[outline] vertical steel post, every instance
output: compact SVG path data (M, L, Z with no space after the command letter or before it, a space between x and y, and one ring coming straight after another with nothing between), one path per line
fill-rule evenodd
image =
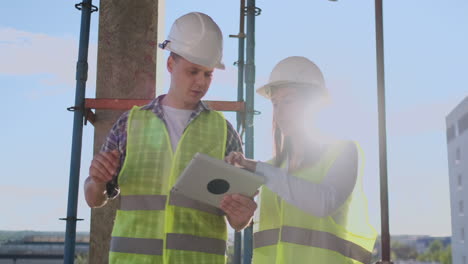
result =
M237 63L238 71L238 92L237 101L244 101L244 68L245 46L245 0L241 0L240 9L240 24L238 38L238 59ZM242 117L243 113L237 112L237 129L239 132L243 119Z
M244 33L245 25L245 0L240 0L240 13L239 32L237 36L238 40L238 59L237 63L238 71L238 90L237 101L244 101L244 68L245 46L245 31ZM241 264L242 250L242 232L235 232L234 237L234 255L233 264ZM237 127L237 131L239 132L243 123L244 113L237 112L236 115Z
M254 95L255 73L255 21L256 11L255 0L247 0L247 30L246 53L245 78L246 88L246 120L245 149L246 157L252 159L254 155ZM244 249L243 264L251 264L253 247L252 236L252 225L244 230Z
M389 222L388 195L387 157L386 121L385 92L384 53L383 22L383 13L382 0L375 0L375 15L376 37L376 49L377 71L378 99L379 138L380 189L381 211L381 240L382 258L381 263L390 263L390 245Z
M73 132L72 138L71 159L68 196L67 217L63 220L66 220L65 249L64 256L64 264L74 263L76 231L77 211L79 181L81 154L84 111L84 101L88 67L87 59L88 57L89 35L90 31L90 22L92 10L92 0L85 0L80 4L76 5L77 9L81 9L81 23L78 60L77 64L76 81L75 106L71 109L74 111Z

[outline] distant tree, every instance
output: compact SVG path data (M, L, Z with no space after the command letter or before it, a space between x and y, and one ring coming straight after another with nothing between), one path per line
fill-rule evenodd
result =
M443 250L444 248L444 247L441 241L439 240L434 240L430 245L428 249L429 252L432 253L437 253Z
M451 246L449 245L444 249L439 258L439 262L442 264L451 264L452 262L452 253Z
M418 257L418 253L416 249L413 247L409 245L403 244L397 241L393 242L391 247L392 255L392 259L397 260L414 260Z
M417 260L431 262L431 261L438 262L442 264L450 264L452 263L451 252L451 246L444 247L441 241L439 240L434 240L430 245L426 251L417 258Z
M391 249L391 260L417 260L423 262L433 262L443 264L452 264L451 246L446 244L451 240L445 238L433 240L424 253L419 254L416 249L411 246L401 243L396 240L392 240ZM380 236L377 240L373 251L371 263L375 263L381 259L381 243ZM443 247L445 243L447 246Z
M75 258L75 264L88 264L88 254L77 254Z

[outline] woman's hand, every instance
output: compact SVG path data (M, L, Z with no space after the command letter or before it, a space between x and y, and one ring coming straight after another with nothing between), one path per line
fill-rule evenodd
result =
M255 172L257 162L253 160L249 159L246 159L243 153L239 152L232 152L227 156L225 157L225 161L230 164L241 168L244 168L252 172Z

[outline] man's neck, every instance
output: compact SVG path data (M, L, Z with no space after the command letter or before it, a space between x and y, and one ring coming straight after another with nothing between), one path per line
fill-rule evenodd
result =
M179 99L175 96L169 92L163 99L162 102L163 105L178 109L191 110L195 110L198 104L188 104L185 102Z

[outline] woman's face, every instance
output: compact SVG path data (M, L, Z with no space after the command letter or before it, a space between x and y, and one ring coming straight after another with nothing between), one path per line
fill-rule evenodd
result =
M272 94L271 100L273 105L273 110L274 118L278 125L284 135L289 136L302 136L306 131L305 118L309 118L305 114L308 107L307 105L308 99L301 93L299 93L297 88L284 87L284 88L275 89Z

